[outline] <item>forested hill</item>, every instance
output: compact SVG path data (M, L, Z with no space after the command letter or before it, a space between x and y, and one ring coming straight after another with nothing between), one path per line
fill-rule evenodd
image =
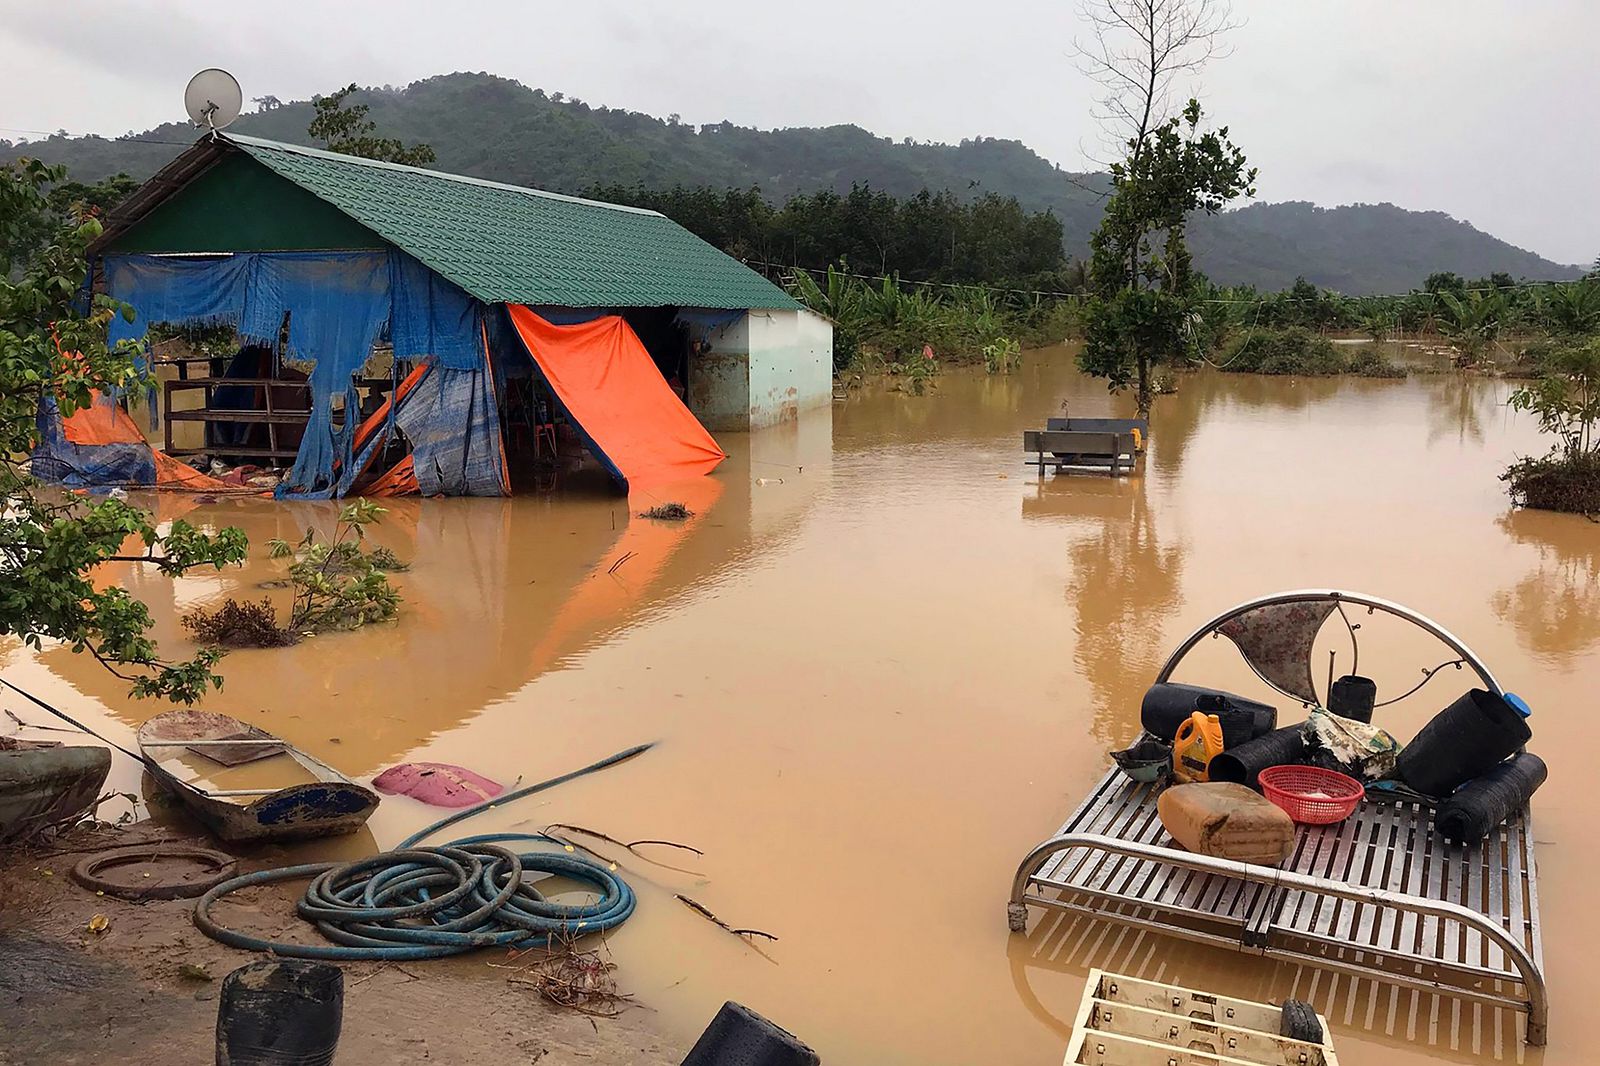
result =
M403 90L379 90L361 95L383 135L432 145L440 169L557 191L575 192L597 185L757 187L773 198L830 187L842 192L858 181L902 197L927 189L1014 196L1028 209L1051 208L1062 221L1068 253L1083 256L1099 212L1100 175L1069 175L1018 142L981 137L955 146L894 142L853 126L762 131L723 124L699 128L634 112L597 107L486 74L450 74L421 81ZM1567 278L1582 273L1508 244L1439 212L1412 212L1385 204L1322 209L1305 203L1257 204L1193 225L1198 264L1219 284L1250 283L1267 290L1288 287L1297 275L1350 294L1403 291L1421 285L1427 274L1444 270L1475 278L1499 271L1531 279ZM142 179L196 138L192 126L174 122L128 139L58 137L0 148L4 158L25 154L68 164L78 180L94 180L123 170ZM243 116L232 128L239 132L305 144L311 105L270 101L265 109Z

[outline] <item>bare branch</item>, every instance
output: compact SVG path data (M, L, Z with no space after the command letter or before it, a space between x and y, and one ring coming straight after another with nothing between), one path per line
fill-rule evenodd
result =
M1226 0L1089 0L1082 12L1089 31L1086 39L1073 41L1073 53L1081 72L1104 89L1105 95L1095 103L1094 116L1106 135L1112 155L1119 155L1131 143L1135 152L1151 130L1171 117L1176 108L1175 87L1178 78L1196 79L1210 61L1225 56L1229 50L1221 39L1238 25Z

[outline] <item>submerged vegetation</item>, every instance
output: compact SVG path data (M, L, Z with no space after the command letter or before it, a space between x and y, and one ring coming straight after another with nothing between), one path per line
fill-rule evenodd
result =
M1224 346L1216 361L1219 368L1230 372L1272 375L1323 376L1346 374L1373 377L1404 377L1406 372L1373 350L1352 351L1304 328L1296 326L1285 329L1255 329L1234 338Z
M830 266L819 280L803 271L792 274L788 290L809 307L834 322L834 358L836 370L857 366L864 356L867 364L898 370L926 361L929 348L935 361L961 362L982 360L985 348L1007 339L1020 346L1062 342L1073 333L1078 318L1071 301L1034 294L1000 292L975 286L915 286L887 277L867 281Z
M1558 346L1543 357L1542 373L1536 380L1514 391L1509 401L1511 408L1536 414L1542 431L1555 438L1548 456L1522 458L1502 474L1514 503L1530 507L1589 514L1600 513L1600 385L1600 336Z
M349 630L397 616L400 596L387 579L387 572L408 569L390 548L365 549L365 527L379 520L385 509L363 498L340 509L334 542L320 542L311 528L296 546L277 538L268 543L271 558L292 560L288 573L293 595L289 618L282 625L269 598L251 604L230 598L212 610L196 610L184 617L183 624L203 645L216 648L277 647L292 644L300 637L326 631Z

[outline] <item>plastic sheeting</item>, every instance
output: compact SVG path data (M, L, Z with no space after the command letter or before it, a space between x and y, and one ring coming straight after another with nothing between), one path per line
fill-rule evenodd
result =
M509 491L493 386L486 362L473 370L458 370L426 363L401 382L391 402L378 410L357 430L355 454L340 482L340 495L351 491L381 495L506 495ZM409 441L413 451L392 469L373 480L367 480L396 427Z
M92 404L63 419L53 399L47 399L36 418L40 444L32 454L32 472L39 478L78 487L122 485L153 486L201 492L240 492L240 486L223 483L151 447L128 412L112 399L97 393Z
M508 305L512 323L549 386L588 439L599 460L628 487L637 488L708 474L727 456L668 385L641 342L621 317L607 316L583 324L554 325L523 305Z
M37 478L74 487L135 485L153 485L156 481L156 471L151 449L126 413L107 400L97 399L94 406L110 410L77 412L73 417L88 415L74 431L83 444L70 439L53 397L45 397L36 416L38 442L31 456L30 471Z
M247 339L275 345L287 318L288 355L295 360L316 362L310 375L312 409L295 462L278 493L316 499L340 494L348 487L357 393L352 377L369 358L375 339L387 333L398 359L431 360L446 369L484 379L477 391L488 390L494 412L481 338L481 307L472 297L400 251L382 252L252 253L221 257L113 256L106 261L107 292L135 308L135 322L114 321L110 341L141 338L153 322L231 324ZM483 404L475 394L471 403L458 399L436 410L441 414L464 412L481 420ZM480 478L465 474L443 478L445 484L482 483ZM456 449L463 453L482 451L481 439ZM464 427L468 433L483 437L483 425ZM430 429L442 438L450 429L443 425ZM442 459L446 469L459 456ZM342 405L345 418L335 418Z

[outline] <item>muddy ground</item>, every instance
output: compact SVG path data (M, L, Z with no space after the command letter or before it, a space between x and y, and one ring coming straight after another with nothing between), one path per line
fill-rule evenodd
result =
M0 851L0 1066L212 1063L218 997L222 976L259 956L222 946L201 934L191 923L193 900L134 903L94 894L73 882L69 871L87 853L148 839L179 840L170 830L144 823L129 829L81 828L43 849ZM399 1063L476 1064L679 1063L684 1052L653 1032L648 1004L636 1005L617 1018L594 1018L546 1003L532 988L518 984L517 963L499 952L484 952L469 958L401 964L346 964L343 1032L336 1061L342 1066L394 1066ZM307 928L292 913L300 885L246 891L243 904L221 904L217 914L234 927L266 935L303 938ZM277 864L269 853L240 862L244 871ZM97 914L110 920L102 933L89 930ZM190 842L212 848L216 843L196 837Z

